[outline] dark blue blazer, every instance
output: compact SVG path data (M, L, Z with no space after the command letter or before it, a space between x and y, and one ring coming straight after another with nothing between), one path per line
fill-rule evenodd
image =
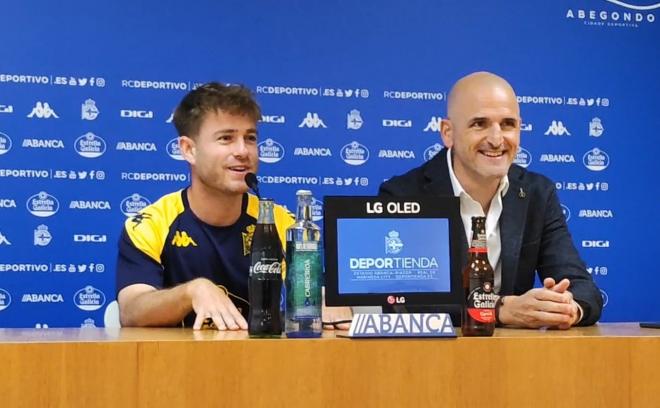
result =
M601 294L587 271L574 245L566 224L553 182L543 175L528 171L514 164L508 172L509 188L503 199L503 209L500 220L502 277L500 295L521 295L533 287L536 270L542 282L545 277L554 278L557 282L567 277L571 282L569 290L583 309L584 315L579 325L592 325L600 318L603 305ZM447 164L447 149L443 149L433 159L401 176L396 176L381 184L378 195L401 197L408 196L454 196ZM467 248L467 238L463 235L462 267L466 264Z

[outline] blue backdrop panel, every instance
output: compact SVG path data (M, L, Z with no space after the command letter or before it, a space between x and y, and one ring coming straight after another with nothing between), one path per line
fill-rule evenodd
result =
M441 1L329 2L318 4L300 1L265 2L114 2L109 5L90 3L13 2L2 5L0 57L0 327L104 325L104 313L114 299L114 275L117 240L124 218L165 194L189 184L189 171L173 144L176 134L169 117L183 94L209 80L245 84L254 89L265 114L260 126L260 179L264 193L293 208L297 188L310 188L319 200L325 195L374 195L380 182L426 161L441 147L437 123L446 112L445 98L453 81L474 70L490 70L510 80L519 95L524 123L518 162L555 180L573 238L606 300L603 321L660 320L660 301L655 294L654 266L645 260L657 230L658 166L653 131L659 127L659 6L654 1L560 1L455 2Z

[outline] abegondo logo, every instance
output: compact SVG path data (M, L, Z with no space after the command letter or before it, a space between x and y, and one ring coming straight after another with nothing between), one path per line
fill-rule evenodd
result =
M94 311L99 309L106 303L106 298L103 292L97 289L90 285L89 285L79 290L74 294L74 302L77 307L82 310L87 311Z
M173 139L172 139L167 143L166 148L167 153L172 159L177 160L184 160L184 158L181 153L181 150L179 144L179 138L177 137Z
M361 144L356 141L354 141L342 147L341 152L341 157L347 164L356 166L361 165L367 162L369 158L369 151L366 146Z
M44 191L40 192L28 198L26 205L29 212L33 215L39 217L48 217L56 214L59 209L59 204L58 199Z
M568 222L571 216L571 213L569 208L563 204L561 204L562 211L565 218L565 221Z
M123 214L128 217L134 217L137 213L151 204L150 200L143 196L137 193L135 193L123 199L120 204L120 207Z
M106 149L106 144L103 138L100 137L91 132L89 132L77 138L74 144L74 148L79 155L86 158L96 158L101 156L105 153Z
M280 161L285 156L285 151L282 145L274 140L269 138L258 144L258 148L259 160L265 163L276 163Z
M607 153L595 147L593 150L587 151L583 157L583 162L585 166L590 170L595 171L601 171L605 169L609 166L610 162L609 155L608 157Z

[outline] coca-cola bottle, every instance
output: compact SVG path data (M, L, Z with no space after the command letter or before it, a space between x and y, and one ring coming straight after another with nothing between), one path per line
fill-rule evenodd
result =
M273 208L274 204L272 199L262 198L259 202L259 215L252 241L251 252L251 265L249 270L248 287L248 294L250 306L248 320L248 332L251 337L280 337L282 330L282 322L280 312L280 299L282 288L282 264L283 254L281 242L274 221Z
M470 247L468 251L468 261L463 273L463 286L466 302L462 315L462 335L467 336L493 336L496 321L495 314L495 306L499 297L494 291L494 273L487 256L487 244L485 228L486 217L472 217L472 238Z

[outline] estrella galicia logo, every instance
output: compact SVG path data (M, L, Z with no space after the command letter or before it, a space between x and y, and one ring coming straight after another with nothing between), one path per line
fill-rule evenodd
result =
M312 198L311 208L312 214L312 220L316 222L321 221L323 218L323 202L314 198Z
M436 143L426 148L423 154L425 161L429 161L430 160L434 157L442 150L443 146L443 145L439 143Z
M532 161L532 157L530 152L527 150L519 146L518 151L515 158L514 159L513 163L514 163L524 168L526 168L530 165Z
M177 160L184 160L183 155L182 157L181 150L179 144L179 137L172 139L167 143L166 149L167 153L172 159Z
M74 304L80 309L86 311L94 311L99 309L106 303L106 298L103 292L97 289L90 285L89 285L79 290L74 294Z
M282 145L274 140L269 138L258 144L258 148L259 160L265 163L275 163L280 161L284 157L285 151Z
M587 151L583 157L583 162L586 167L590 170L595 171L601 171L605 169L609 166L610 162L609 155L608 157L607 153L595 147L593 150Z
M12 145L12 141L7 134L0 132L0 155L2 155L6 153L11 149Z
M389 234L385 237L385 254L399 254L402 250L404 245L402 241L399 237L399 232L393 230L387 233Z
M563 204L561 204L562 212L565 218L565 221L568 222L570 218L571 214L570 209L566 206Z
M105 140L91 132L89 132L77 138L74 144L74 147L76 151L80 156L88 158L95 158L99 157L105 153L106 149L106 145Z
M59 204L58 199L44 191L38 193L28 198L26 205L29 212L33 215L39 217L48 217L54 215L59 209Z
M2 311L10 306L11 302L11 295L5 290L1 288L0 289L0 311Z
M600 289L601 294L603 302L603 307L606 307L608 303L609 299L609 297L607 293L602 289Z
M354 141L342 147L341 152L341 157L347 164L356 166L364 164L369 158L369 151L366 146L361 144L356 141Z
M132 217L137 216L138 212L142 210L152 203L145 196L135 193L121 200L120 207L123 214L128 217Z

